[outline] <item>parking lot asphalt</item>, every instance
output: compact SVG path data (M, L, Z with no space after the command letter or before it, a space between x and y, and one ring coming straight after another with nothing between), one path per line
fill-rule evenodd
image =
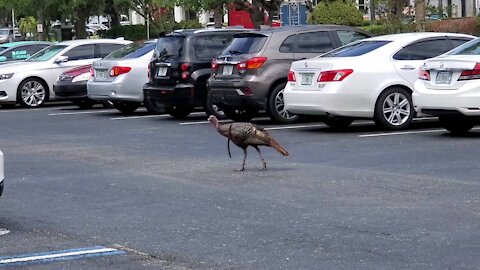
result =
M464 137L453 136L438 126L435 119L419 119L410 130L398 132L382 132L369 121L357 121L345 132L332 131L320 122L306 122L290 125L274 124L264 117L252 121L266 128L292 155L284 158L271 148L261 148L269 170L259 171L261 163L256 151L250 148L245 172L233 171L241 166L243 152L232 145L232 159L228 158L226 140L207 124L205 114L197 113L184 120L177 120L165 115L148 115L143 111L126 116L110 109L79 110L73 106L62 104L36 109L0 109L0 148L5 154L5 193L0 199L0 227L10 232L0 236L0 267L22 269L477 269L480 264L480 233L478 229L480 221L480 130L476 129ZM119 253L36 259L26 262L12 262L14 258L37 257L87 249L91 247L113 249Z

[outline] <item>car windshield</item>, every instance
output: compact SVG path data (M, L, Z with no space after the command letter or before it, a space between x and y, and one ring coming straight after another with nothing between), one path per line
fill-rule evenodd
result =
M228 47L224 49L222 55L229 54L233 55L236 54L250 54L257 53L263 46L266 41L267 37L265 36L255 35L257 36L241 36L234 38Z
M171 56L181 56L183 49L185 38L182 36L166 36L159 38L155 48L156 54L157 54L159 59L165 58Z
M363 55L370 52L375 50L391 42L391 41L372 40L368 41L361 41L353 43L347 45L334 50L328 53L324 54L318 57L353 57Z
M478 38L465 43L446 53L446 55L480 55L480 38Z
M137 58L142 56L148 53L154 49L157 43L153 42L135 42L137 43L132 43L120 49L114 51L105 57L104 59L126 59Z
M0 35L8 35L9 33L9 29L0 29Z
M60 52L68 46L65 45L52 45L36 53L26 60L28 62L36 62L47 61L54 57L55 56Z

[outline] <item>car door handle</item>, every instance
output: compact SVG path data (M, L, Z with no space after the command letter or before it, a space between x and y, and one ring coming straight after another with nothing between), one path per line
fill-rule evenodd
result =
M404 66L399 69L404 70L410 71L408 70L414 70L415 68L415 67L408 65L406 65Z

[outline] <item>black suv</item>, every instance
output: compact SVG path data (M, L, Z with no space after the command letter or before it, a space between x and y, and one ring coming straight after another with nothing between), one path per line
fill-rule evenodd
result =
M307 25L266 29L264 30L239 33L222 54L212 61L212 75L208 81L209 89L209 102L218 105L229 118L239 121L248 121L260 110L266 110L269 116L277 122L286 123L295 122L299 117L285 110L283 100L283 91L288 79L288 72L293 61L314 57L338 47L357 40L370 37L370 34L354 27L331 25Z
M217 107L211 104L206 104L207 91L206 82L211 73L211 63L212 59L219 55L223 50L231 41L235 34L246 30L235 28L218 29L178 30L163 36L159 37L152 59L149 65L149 82L143 86L145 102L145 106L149 106L153 110L164 108L167 113L177 118L184 118L193 111L195 107L204 107L206 112L220 117L223 116L223 112L219 111Z

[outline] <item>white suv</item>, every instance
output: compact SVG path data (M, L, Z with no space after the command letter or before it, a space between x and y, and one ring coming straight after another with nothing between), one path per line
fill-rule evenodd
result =
M447 53L441 56L426 60L419 71L419 79L415 82L412 97L413 104L416 111L423 114L438 116L440 121L444 128L453 133L466 133L475 125L480 118L480 38L466 43Z

